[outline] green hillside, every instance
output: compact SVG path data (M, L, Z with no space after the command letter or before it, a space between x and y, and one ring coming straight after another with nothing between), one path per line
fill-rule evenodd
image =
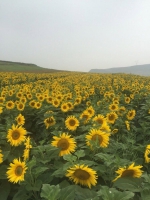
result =
M121 73L132 74L146 76L150 76L150 64L146 64L144 65L138 65L126 67L115 68L103 69L92 69L88 72L95 73Z
M0 72L26 72L41 73L46 73L50 72L48 73L55 72L60 72L60 70L49 69L40 67L34 64L26 63L17 62L5 61L0 61Z

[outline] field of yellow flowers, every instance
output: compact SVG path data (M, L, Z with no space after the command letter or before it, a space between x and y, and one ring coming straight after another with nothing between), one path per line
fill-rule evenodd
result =
M122 74L100 74L69 72L51 73L0 73L0 183L0 200L90 200L150 200L150 104L150 77Z

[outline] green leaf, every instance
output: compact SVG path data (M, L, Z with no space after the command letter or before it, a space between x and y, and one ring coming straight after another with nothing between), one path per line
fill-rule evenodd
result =
M80 186L76 186L76 199L79 200L83 200L91 198L90 199L97 197L97 193L94 191L90 189L82 188Z
M58 199L60 194L60 190L59 185L53 186L55 185L43 184L41 193L41 197L45 198L47 200L57 200Z
M48 169L50 168L46 167L39 167L41 166L37 167L34 169L34 173L36 176L37 177Z
M84 150L77 150L79 151L75 152L75 154L78 158L78 159L85 156L85 154Z
M69 162L73 162L77 160L77 157L70 154L66 154L68 155L64 155L63 158L65 160Z
M59 200L63 200L61 199L66 200L74 200L75 198L75 187L73 186L68 186L68 187L61 189L61 195L59 199Z
M104 199L102 200L130 200L134 195L135 194L129 191L126 191L122 192L118 191L114 188L108 188L107 186L103 186L99 189L101 190L97 192L98 196L100 196Z
M8 166L5 165L1 165L0 168L0 179L7 179L6 173Z
M0 199L5 200L9 199L8 198L8 196L10 192L10 184L5 180L3 181L2 182L0 186Z
M141 196L142 200L150 200L150 189L148 190L144 190L141 192Z
M140 192L142 189L142 185L141 187L142 180L139 178L120 178L114 183L114 187L116 187L123 190L128 190L134 192Z
M29 200L32 195L30 194L31 195L27 195L25 190L20 190L14 195L12 200Z
M134 193L129 191L126 191L122 192L116 191L114 194L114 200L130 200L133 196L134 198ZM111 200L111 199L110 198L110 200Z

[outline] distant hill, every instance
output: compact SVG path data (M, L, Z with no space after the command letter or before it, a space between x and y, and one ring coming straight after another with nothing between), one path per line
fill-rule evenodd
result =
M115 68L103 69L92 69L88 72L93 73L121 73L132 74L144 76L150 76L150 64L145 64L143 65L138 65L126 67Z
M62 70L49 69L40 67L34 64L26 63L17 62L5 61L0 60L0 72L26 72L41 73L46 73L59 72Z

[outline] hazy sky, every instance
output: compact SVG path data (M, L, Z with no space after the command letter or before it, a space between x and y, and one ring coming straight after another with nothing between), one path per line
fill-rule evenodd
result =
M140 64L150 64L150 0L4 0L0 2L0 60L15 61L20 62L33 63L39 66L55 69L60 69L76 71L88 71L95 68L100 69L115 67L122 67Z

